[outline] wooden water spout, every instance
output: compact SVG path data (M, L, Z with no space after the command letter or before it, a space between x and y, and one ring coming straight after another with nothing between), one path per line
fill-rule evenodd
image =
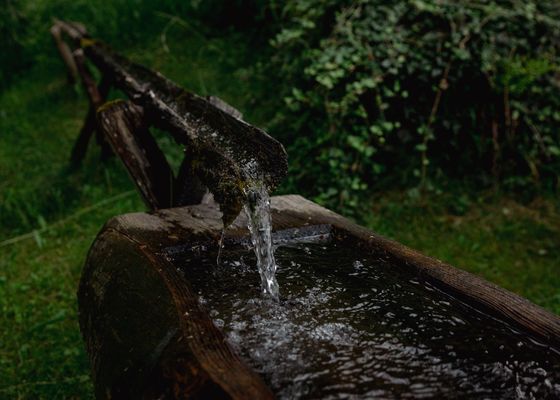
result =
M106 45L90 37L82 24L56 21L51 31L63 59L69 68L70 76L80 76L90 100L90 108L72 155L72 162L77 165L84 156L91 135L95 130L105 158L109 155L108 142L124 163L148 206L155 209L199 203L207 187L221 207L224 225L228 225L238 215L245 200L244 190L254 181L261 181L271 192L287 173L286 152L280 143L261 130L243 121L238 111L216 97L202 98L182 88L160 74L130 61L114 52ZM178 144L185 148L185 159L178 175L174 176L168 164L148 130L151 125L170 133ZM105 103L111 86L121 90L130 100ZM101 82L97 86L88 69L84 59L91 61L102 74ZM62 38L69 38L75 49L69 58L70 47Z

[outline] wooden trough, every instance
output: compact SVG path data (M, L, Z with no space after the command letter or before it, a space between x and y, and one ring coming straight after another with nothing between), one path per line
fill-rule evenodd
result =
M188 269L184 277L177 272L177 267L171 262L173 253L214 246L222 227L221 214L215 205L198 205L147 213L128 214L112 218L100 232L89 253L79 288L80 324L90 359L97 398L216 398L255 399L274 397L259 376L246 366L229 346L223 335L200 304L188 281ZM273 230L286 238L329 234L333 240L342 240L370 253L386 258L390 264L403 268L471 306L507 323L549 347L560 349L560 318L518 296L480 278L387 239L297 195L272 197ZM245 217L242 213L226 232L230 244L247 235Z

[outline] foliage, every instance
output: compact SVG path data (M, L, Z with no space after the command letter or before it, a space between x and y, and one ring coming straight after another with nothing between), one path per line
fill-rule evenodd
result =
M560 87L560 8L555 1L486 0L482 1L418 0L358 0L307 0L285 2L277 33L271 42L277 53L267 68L276 72L284 87L285 107L281 108L272 131L289 145L291 186L335 207L354 208L363 194L374 188L417 185L427 189L444 178L472 180L479 188L502 185L505 189L532 191L541 188L557 190L560 177L560 98L558 94ZM279 7L271 0L269 8Z

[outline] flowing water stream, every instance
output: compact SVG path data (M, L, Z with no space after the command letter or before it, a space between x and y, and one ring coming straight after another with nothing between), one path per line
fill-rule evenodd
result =
M180 265L216 324L245 361L260 374L279 398L291 399L298 398L475 398L560 399L560 352L534 341L511 327L484 314L439 291L429 284L409 275L385 259L366 254L341 243L288 245L278 248L278 279L282 285L283 295L281 300L276 274L277 267L271 235L270 199L264 185L255 185L247 191L245 207L254 253L241 249L222 249L224 235L222 231L217 259L207 255L187 255L174 260Z
M262 185L255 185L247 191L247 202L244 207L248 220L248 227L251 234L251 239L256 257L257 266L261 279L261 286L263 294L267 295L279 301L279 287L275 276L277 267L274 256L274 249L272 245L271 232L270 198L267 189Z

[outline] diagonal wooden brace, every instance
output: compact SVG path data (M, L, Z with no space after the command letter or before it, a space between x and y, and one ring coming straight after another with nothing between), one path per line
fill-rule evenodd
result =
M118 100L106 104L100 107L97 114L100 130L108 140L112 148L122 161L138 189L148 207L153 210L172 207L174 195L174 178L173 173L164 155L159 148L155 140L149 132L145 121L143 109L129 101Z
M91 105L90 105L82 127L73 147L71 155L71 164L74 166L78 166L85 156L91 136L94 131L99 132L96 120L96 109ZM100 84L97 86L97 90L101 99L105 101L109 93L111 86L111 80L105 75L101 80ZM97 133L97 142L100 142L99 133Z
M85 155L90 137L94 130L96 131L96 140L101 149L101 155L102 159L107 159L113 154L109 145L103 136L100 130L96 129L97 125L95 117L96 111L105 101L111 87L111 83L108 78L104 78L98 87L93 77L87 67L85 61L84 53L82 49L76 49L73 54L78 73L81 78L82 83L87 93L90 104L86 118L78 139L72 153L72 161L74 165L79 164Z
M74 83L79 80L79 76L76 64L71 50L68 44L63 40L62 35L62 28L60 24L56 23L50 29L51 35L56 45L60 55L68 70L68 78L70 83Z

